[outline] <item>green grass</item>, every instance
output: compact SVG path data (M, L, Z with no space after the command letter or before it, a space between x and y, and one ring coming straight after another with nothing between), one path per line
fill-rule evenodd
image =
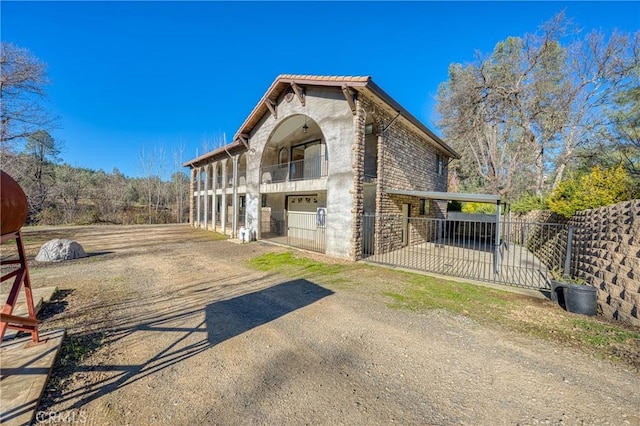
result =
M507 298L512 295L505 291L491 289L476 285L440 279L428 276L408 273L404 281L406 283L401 292L384 292L383 294L392 298L391 307L416 311L438 309L444 309L454 313L469 316L483 321L489 318L498 319L509 310Z
M306 257L295 255L291 252L284 252L282 253L271 253L254 258L249 261L249 265L254 268L266 272L277 272L287 276L300 275L304 277L317 276L333 276L344 271L346 266L341 264L329 264L313 260Z
M574 332L580 340L587 342L592 345L599 347L605 347L617 344L622 344L632 339L640 340L640 332L635 332L589 319L574 319L572 322Z
M565 346L579 347L587 352L603 358L617 359L640 369L640 332L629 326L599 317L589 317L566 312L552 302L479 285L438 278L420 274L357 263L349 264L334 264L322 262L289 251L268 254L250 259L250 267L267 272L276 272L288 277L307 278L336 290L366 292L365 289L376 288L377 294L385 297L390 308L409 310L415 312L435 310L444 310L471 318L477 322L493 327L505 329L555 342Z

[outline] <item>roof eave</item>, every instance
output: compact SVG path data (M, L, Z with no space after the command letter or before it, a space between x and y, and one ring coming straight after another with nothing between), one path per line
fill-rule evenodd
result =
M403 107L389 95L385 91L372 81L369 81L366 87L368 89L386 103L398 113L403 116L416 127L425 133L453 158L457 159L461 158L460 154L458 153L433 132L419 120Z

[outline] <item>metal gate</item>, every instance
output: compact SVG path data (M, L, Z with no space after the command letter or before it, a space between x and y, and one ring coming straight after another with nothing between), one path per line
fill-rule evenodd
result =
M317 252L324 253L326 249L326 227L327 221L326 210L322 208L318 208L316 212L303 212L287 211L281 212L269 211L267 215L263 210L261 225L261 239L267 239L282 244Z
M537 289L549 289L553 270L573 273L577 256L572 245L572 228L567 224L508 221L451 220L428 218L404 218L400 216L375 216L365 215L363 219L363 259L376 263L483 281Z

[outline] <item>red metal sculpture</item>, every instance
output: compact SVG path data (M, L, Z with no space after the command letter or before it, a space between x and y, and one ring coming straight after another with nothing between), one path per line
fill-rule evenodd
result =
M5 172L0 170L0 213L1 245L14 240L17 246L18 259L0 261L0 265L13 265L18 267L1 276L0 282L14 278L8 298L0 314L0 342L8 328L31 332L33 342L37 343L39 339L38 334L38 323L36 316L26 256L21 233L21 229L26 220L28 209L27 199L25 193L16 181ZM25 292L28 316L24 317L13 315L13 311L16 305L19 293L23 285Z

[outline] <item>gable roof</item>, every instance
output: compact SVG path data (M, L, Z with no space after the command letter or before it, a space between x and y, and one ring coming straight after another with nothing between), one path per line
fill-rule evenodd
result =
M327 76L283 74L278 76L242 124L235 134L232 142L226 146L210 152L184 163L183 167L192 166L220 155L226 151L235 150L247 145L250 133L265 114L269 112L268 103L276 103L281 94L291 87L316 86L323 86L338 87L344 90L351 90L366 95L384 109L398 118L402 118L420 132L426 135L443 151L453 158L460 158L460 155L390 96L374 83L370 76Z

